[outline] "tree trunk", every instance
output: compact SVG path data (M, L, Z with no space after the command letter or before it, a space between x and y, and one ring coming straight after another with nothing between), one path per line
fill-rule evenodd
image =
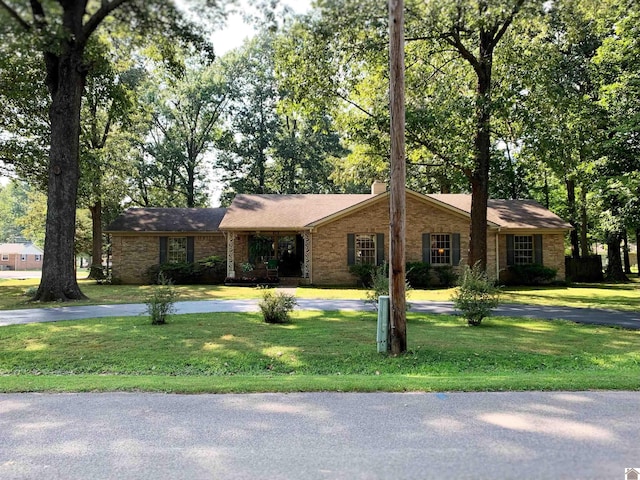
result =
M640 277L640 228L636 229L636 265L638 269L638 273L637 276Z
M471 178L472 197L470 235L468 262L469 266L479 263L482 269L486 271L487 259L487 209L489 190L489 175L491 147L490 140L492 50L490 37L486 32L481 32L480 39L480 47L479 66L476 72L478 76L476 103L476 129L474 141L475 157L475 163Z
M86 298L79 288L76 277L74 250L76 211L76 202L79 174L79 151L80 111L86 71L82 61L83 49L71 40L63 45L63 50L60 54L46 53L47 81L52 101L49 110L51 133L48 172L48 192L46 230L42 275L40 284L34 300L45 301L63 301ZM82 7L80 12L72 12L65 20L72 24L79 22L81 29Z
M101 200L97 200L95 204L89 207L92 221L92 261L88 278L97 280L101 280L105 278L105 274L102 264L102 248L103 244L102 239L102 209Z
M586 200L586 188L583 186L581 189L581 195L580 216L581 220L580 237L580 244L581 254L583 258L587 258L590 254L590 250L587 236L588 226L588 218Z
M610 232L607 236L608 263L605 275L605 280L609 282L627 282L629 281L623 270L622 264L621 249L620 247L622 239L622 234L619 232Z
M632 274L631 273L631 268L630 263L629 252L628 235L626 229L623 234L623 259L624 271L626 275Z
M578 223L576 220L576 207L575 184L575 180L567 178L565 182L567 190L567 204L569 212L569 222L572 227L570 234L570 239L572 255L573 258L580 258L578 230Z

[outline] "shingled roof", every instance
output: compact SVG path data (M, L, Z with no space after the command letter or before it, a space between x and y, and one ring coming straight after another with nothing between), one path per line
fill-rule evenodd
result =
M512 229L570 229L571 225L552 212L533 200L517 200L489 199L487 209L487 220L503 228ZM470 214L471 210L471 194L431 194L427 196Z
M219 226L226 212L227 208L129 208L107 227L106 231L111 233L116 232L219 232Z
M383 196L364 194L304 194L294 195L256 194L244 194L236 196L220 225L221 230L251 229L256 230L293 230L313 226L330 217L340 214L367 202ZM570 225L559 217L533 200L496 200L490 199L488 203L487 220L495 226L508 229L570 229ZM464 215L471 215L471 194L438 194L424 195L407 190L407 192L427 202L435 203ZM388 196L388 192L380 195Z
M291 194L287 195L267 194L242 194L237 195L228 209L227 214L221 223L220 228L224 230L229 229L251 229L255 230L268 229L292 230L305 227L317 221L371 199L373 195L367 194Z

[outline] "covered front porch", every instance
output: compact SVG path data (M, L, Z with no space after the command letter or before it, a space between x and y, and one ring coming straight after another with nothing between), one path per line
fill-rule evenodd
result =
M251 278L278 279L281 283L302 284L310 283L311 273L311 235L309 231L277 231L273 232L255 231L245 231L243 232L227 232L227 277L232 279Z

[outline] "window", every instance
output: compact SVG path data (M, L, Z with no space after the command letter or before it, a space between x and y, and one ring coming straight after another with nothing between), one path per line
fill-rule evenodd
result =
M21 261L26 262L27 260L27 255L25 254L21 254L20 259Z
M533 235L514 235L513 239L514 243L513 253L514 255L514 264L519 265L530 264L534 263L534 254Z
M167 254L167 263L183 263L187 261L187 237L168 237Z
M376 234L355 234L355 241L356 264L376 264Z
M451 265L451 234L431 234L431 264L436 265Z
M2 261L8 261L9 259L9 255L7 254L2 254L2 258L1 256Z
M36 262L40 262L42 258L43 257L39 254L36 254L35 256L35 260Z

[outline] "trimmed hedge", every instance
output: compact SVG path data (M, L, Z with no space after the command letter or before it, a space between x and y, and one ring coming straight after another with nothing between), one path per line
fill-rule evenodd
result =
M538 264L528 264L526 265L512 265L508 267L509 275L509 284L514 285L536 286L550 283L557 277L557 269L555 269Z

